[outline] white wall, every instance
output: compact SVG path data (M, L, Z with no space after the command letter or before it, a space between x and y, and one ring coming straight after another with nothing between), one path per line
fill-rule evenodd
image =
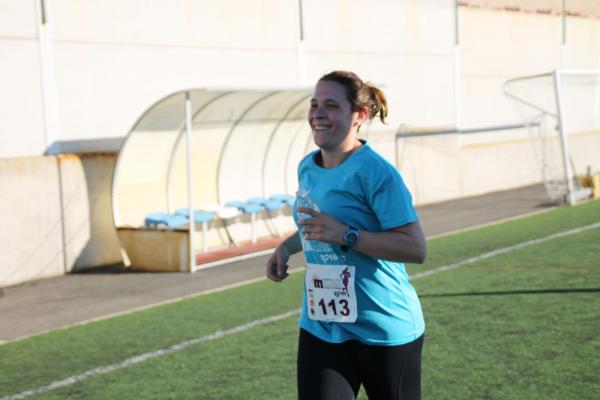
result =
M350 69L367 79L383 85L390 101L390 126L448 126L454 124L454 24L453 0L420 1L416 0L303 0L304 39L301 53L303 62L298 63L298 0L202 1L178 0L84 2L72 0L45 0L48 22L42 30L39 23L39 2L35 0L0 0L0 109L4 118L0 128L0 157L35 155L43 154L48 144L59 141L66 152L118 150L120 141L147 107L166 94L183 88L209 86L286 86L298 84L299 66L306 85L312 85L319 76L333 69ZM460 94L462 127L511 123L519 119L510 102L501 92L501 84L511 77L551 70L558 66L596 68L600 66L600 19L573 17L567 19L567 47L561 48L561 16L464 6L459 8L460 38ZM42 89L39 37L42 31L49 38L51 55L44 70L51 69L45 85L52 90ZM45 113L57 124L55 131L44 133Z
M333 69L347 69L355 71L362 77L384 86L390 105L389 125L393 127L403 123L414 125L445 125L453 123L453 92L452 83L453 69L453 0L431 1L358 0L350 2L345 0L326 1L312 0L305 2L305 41L307 56L307 81L310 85L325 73Z
M529 14L507 11L500 12L496 10L471 8L461 8L460 17L460 46L462 90L461 94L463 127L499 125L516 122L520 122L512 103L502 92L502 84L509 79L519 76L549 72L559 66L561 29L560 18L554 15Z
M3 256L0 265L0 287L18 283L33 279L60 275L65 273L62 221L58 163L55 157L25 157L21 158L0 159L0 197L2 225L3 229L0 229L0 252Z
M37 34L35 0L0 0L0 157L42 154L46 151L46 144L44 128L44 112L40 78L41 74Z
M116 157L112 154L91 154L82 156L75 155L16 157L0 159L0 218L2 225L0 232L0 252L3 256L0 265L0 288L35 279L57 276L76 270L121 262L121 254L116 232L112 222L111 203L111 179Z
M166 94L183 88L208 86L271 85L289 85L295 82L295 3L276 0L203 2L165 0L152 2L130 1L77 2L65 0L54 0L53 6L56 48L56 58L62 140L92 139L124 136L147 107Z
M71 0L46 0L48 20L46 31L52 42L55 72L57 133L49 141L62 141L64 151L115 151L120 141L147 107L166 94L183 88L209 86L290 86L298 83L297 45L299 36L298 0L206 1L175 0L82 2ZM334 69L351 69L368 79L385 86L391 105L390 123L393 127L403 121L413 124L447 124L453 121L452 94L452 1L339 0L333 1L304 0L304 84L311 85L322 74ZM0 41L0 51L16 58L13 67L23 79L15 79L4 74L0 78L11 82L10 91L0 94L1 103L14 103L13 97L19 96L37 105L38 109L27 111L20 105L13 104L12 109L18 111L2 128L11 139L11 148L1 146L0 156L35 155L45 152L40 74L37 48L35 1L1 0L8 12L2 14L12 17L16 9L23 23L5 26L6 35L19 35L23 25L28 26L28 43L19 42L16 49ZM11 133L23 128L23 115L35 115L27 120L25 135Z

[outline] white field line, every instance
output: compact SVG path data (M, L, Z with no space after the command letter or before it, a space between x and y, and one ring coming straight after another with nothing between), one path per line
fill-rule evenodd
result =
M596 228L600 228L600 222L589 225L553 234L542 238L530 240L519 244L502 248L452 264L414 274L409 278L413 280L432 275L436 273L455 269L466 265L475 263L488 258L507 253L533 245L545 242L559 238L579 233Z
M225 330L221 330L202 337L185 341L166 348L132 357L120 362L87 371L50 384L1 398L0 400L18 400L70 385L87 379L143 362L153 358L179 351L191 346L207 342L238 333L263 325L290 317L299 314L301 310L297 309L285 313L257 320ZM499 249L452 264L415 274L410 278L413 280L432 275L437 273L454 269L502 254L507 253L533 245L593 229L600 228L600 222L589 225L561 232L537 239L530 240L519 244Z
M220 330L205 336L189 340L152 352L145 353L134 357L129 358L121 362L93 369L52 383L48 385L29 390L13 395L4 397L0 400L17 400L40 394L76 383L92 377L101 375L149 360L153 358L165 355L182 350L188 347L207 342L238 333L263 325L288 318L301 312L297 309L281 314L257 320L225 330Z

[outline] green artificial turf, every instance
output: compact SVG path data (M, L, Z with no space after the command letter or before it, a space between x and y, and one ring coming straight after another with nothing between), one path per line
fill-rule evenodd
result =
M537 244L413 281L423 305L427 327L423 359L423 399L599 399L600 343L600 227L577 234ZM0 346L0 397L18 393L141 354L299 308L302 292L302 273L294 273L281 284L264 281L130 314L49 333ZM227 336L31 397L43 399L295 399L295 363L297 315ZM600 221L600 201L594 201L575 207L564 207L543 214L430 240L428 262L422 266L408 266L411 274L449 264L498 249Z

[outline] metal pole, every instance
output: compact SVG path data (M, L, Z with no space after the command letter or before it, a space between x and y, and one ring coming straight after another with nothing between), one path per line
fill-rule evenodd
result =
M304 40L304 30L303 11L303 5L302 0L298 0L299 23L299 40L302 41Z
M406 124L401 124L398 130L395 135L394 142L395 161L395 165L396 169L400 170L400 163L401 163L399 151L400 151L399 143L399 139L407 134Z
M41 0L40 2L41 20L42 25L45 25L47 21L46 12L46 5L45 0Z
M185 109L186 125L186 142L187 164L188 199L189 223L188 222L189 238L189 266L190 272L196 272L195 247L195 222L193 206L193 189L192 185L193 181L192 176L192 140L191 136L192 126L192 110L190 97L190 93L188 90L186 93Z
M598 74L595 79L596 80L595 85L595 95L593 116L594 120L597 120L599 116L600 110L600 74ZM598 62L597 64L600 68L600 53L598 56Z
M56 154L60 153L60 145L58 139L59 128L58 113L58 99L55 67L54 46L52 27L52 23L48 19L48 13L46 1L42 0L37 3L37 23L38 45L40 68L40 80L41 88L44 125L45 141L45 153L50 154Z
M566 0L562 0L562 45L566 45Z
M398 142L399 138L398 135L395 135L394 140L394 146L395 162L395 166L398 171L399 169L399 149Z
M296 51L297 71L297 85L303 85L305 80L305 59L304 36L304 28L303 11L303 7L302 0L298 0L298 39Z
M460 98L461 88L460 63L460 52L459 29L459 11L458 0L454 0L454 52L453 56L454 90L454 102L455 124L456 129L460 129L461 123L461 96Z
M566 49L567 36L566 29L566 16L567 12L566 7L566 0L562 0L561 27L562 32L561 49L561 54L560 67L562 68L566 67L566 58L567 54Z
M569 160L569 153L565 119L561 93L561 73L559 69L554 72L554 79L555 93L557 105L558 122L562 151L563 164L565 176L567 183L567 200L568 204L573 205L575 204L574 189L572 178L573 174Z

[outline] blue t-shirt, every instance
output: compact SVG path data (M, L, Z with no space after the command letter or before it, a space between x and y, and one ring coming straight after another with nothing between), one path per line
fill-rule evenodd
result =
M415 289L410 283L404 264L375 258L352 250L343 252L338 245L314 241L304 251L307 263L337 265L342 264L356 266L355 286L358 312L355 323L323 322L308 318L306 292L304 297L299 326L322 340L333 343L339 343L349 340L357 340L367 344L382 345L401 345L415 340L424 333L424 320L420 304ZM323 212L343 223L365 231L380 232L405 225L418 220L410 194L397 170L366 143L349 156L342 164L330 169L320 167L314 160L319 150L311 153L302 160L298 169L299 190L306 192L310 200ZM297 223L298 217L295 205L294 216ZM320 251L310 251L316 247Z

